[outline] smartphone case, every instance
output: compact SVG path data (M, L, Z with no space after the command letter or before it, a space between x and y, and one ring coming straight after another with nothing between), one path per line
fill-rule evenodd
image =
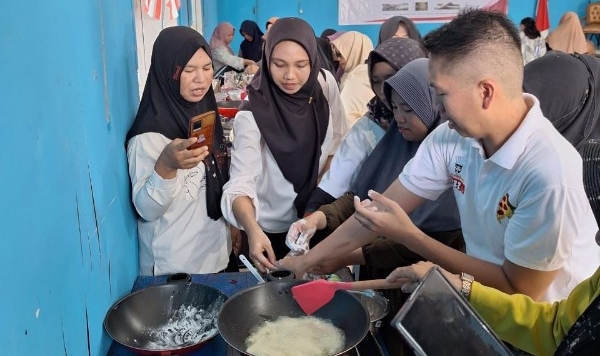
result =
M189 137L197 137L198 141L189 147L188 149L193 149L204 146L208 146L208 151L211 152L213 151L213 145L214 129L216 117L216 111L210 111L193 117L189 121Z

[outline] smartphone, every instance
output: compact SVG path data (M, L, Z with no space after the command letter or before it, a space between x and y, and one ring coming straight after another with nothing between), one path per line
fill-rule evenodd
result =
M198 141L189 147L187 149L193 149L204 146L208 146L208 151L211 152L213 151L213 143L214 129L216 117L216 111L210 111L193 117L189 121L189 137L197 137Z

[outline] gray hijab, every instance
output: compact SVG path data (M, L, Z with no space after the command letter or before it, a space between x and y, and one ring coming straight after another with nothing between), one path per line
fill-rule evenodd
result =
M391 124L387 131L364 163L351 190L364 200L369 189L380 191L385 190L393 180L397 178L404 166L415 154L421 142L407 141L398 131L396 121L392 120ZM408 63L393 76L384 82L384 94L389 103L392 90L396 91L425 123L430 132L442 122L439 112L435 111L433 105L433 95L428 82L428 58L419 58Z
M385 134L364 163L352 189L355 194L364 199L369 189L381 192L385 191L394 180L398 178L404 167L415 155L421 143L420 141L408 141L399 133L396 122L394 119ZM433 94L428 82L428 58L414 59L384 83L384 94L389 101L392 90L396 91L408 104L425 124L430 132L443 122L440 114L434 109ZM414 224L425 232L452 231L460 228L460 219L452 189L448 189L434 201L427 201L413 211L409 215Z
M400 71L389 79L384 84L384 94L388 103L391 108L391 96L392 90L396 91L407 103L424 123L430 131L441 123L441 118L434 108L434 94L428 80L428 59L421 58L416 59L405 66L403 71Z

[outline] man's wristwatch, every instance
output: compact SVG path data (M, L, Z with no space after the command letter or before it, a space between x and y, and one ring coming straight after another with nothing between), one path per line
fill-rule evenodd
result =
M460 278L462 283L460 292L463 297L468 300L470 296L472 284L474 280L473 276L464 272L462 272Z

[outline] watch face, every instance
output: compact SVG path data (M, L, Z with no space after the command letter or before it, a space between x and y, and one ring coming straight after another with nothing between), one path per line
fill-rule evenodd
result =
M421 356L434 355L500 355L507 356L512 354L501 341L464 298L457 292L436 267L431 269L397 314L392 322L393 326L398 329L417 354ZM463 287L466 282L470 290L470 282L463 280Z

